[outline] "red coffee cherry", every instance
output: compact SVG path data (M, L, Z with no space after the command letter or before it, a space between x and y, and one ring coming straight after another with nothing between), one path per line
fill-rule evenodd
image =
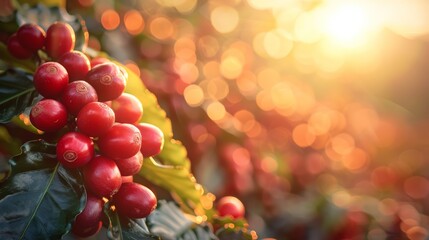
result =
M235 219L244 217L245 211L244 205L242 203L238 198L231 196L225 196L220 199L217 204L216 208L218 212L219 216L226 217L224 216L229 216Z
M101 230L102 226L102 221L100 221L100 222L92 226L82 227L78 226L81 224L77 224L77 226L77 227L72 228L72 234L75 236L79 237L79 239L82 238L86 238L92 236L96 234Z
M156 155L160 153L163 147L164 143L164 135L162 131L156 126L152 124L146 123L139 123L135 125L139 130L141 133L142 138L142 142L140 151L141 151L144 157L150 157Z
M54 59L58 59L60 57L65 53L73 50L75 45L75 34L73 29L68 23L62 22L55 22L47 29L45 43L45 48L48 55L49 56Z
M143 108L141 103L138 98L131 94L127 93L122 93L120 96L111 102L111 107L115 113L116 118L116 122L125 123L136 123L141 117L143 113Z
M137 154L129 158L122 159L118 160L115 161L120 171L122 176L128 176L136 174L139 172L142 166L143 162L143 156L141 152L138 152Z
M67 71L62 65L56 62L46 62L39 66L34 74L33 79L34 85L36 89L43 97L48 98L56 98L60 96L68 84L69 80Z
M89 162L93 158L94 154L94 145L92 140L88 137L83 134L75 132L68 132L60 138L57 144L56 151L58 161L64 166L68 168L78 168L83 166Z
M110 62L112 62L108 59L103 57L95 57L97 58L93 58L90 62L91 69L92 68L93 68L98 65L103 63Z
M46 34L44 30L38 25L32 23L28 23L19 27L17 34L19 43L26 49L29 51L34 53L43 48L44 46Z
M89 103L98 101L97 93L93 87L88 83L82 80L78 80L80 81L75 81L68 84L65 88L61 96L61 101L65 106L70 114L77 116L79 112L83 107Z
M124 91L126 83L126 80L124 76L117 65L111 62L100 64L91 69L86 76L85 80L91 84L96 90L98 95L99 101L103 101L101 102L112 100L118 98Z
M59 102L55 100L51 99L46 99L40 101L33 106L30 113L30 120L33 125L38 129L47 132L54 132L59 130L64 127L67 123L67 111L65 107Z
M89 237L99 232L102 226L102 222L104 201L100 198L95 196L90 193L87 193L87 200L84 208L82 212L78 215L77 215L75 220L72 226L72 230L71 230L74 235L78 237L83 238Z
M16 33L12 35L11 35L8 40L7 43L7 48L9 53L14 57L18 59L27 59L32 57L33 55L33 53L25 48L20 44Z
M128 182L123 184L117 193L113 197L113 202L120 215L131 218L145 218L156 208L157 204L157 200L155 194L151 190L144 186L140 184L132 182Z
M104 135L113 125L115 121L115 115L112 109L105 104L101 102L91 102L86 105L82 108L77 116L77 125L79 130L83 133L89 136L94 137L98 137Z
M58 60L59 63L64 66L67 71L69 75L69 80L70 82L78 80L84 80L86 75L89 71L91 69L89 60L87 56L83 53L79 51L70 51L72 52L67 52L62 55Z
M98 146L101 154L107 157L117 160L128 158L133 156L137 154L140 149L141 145L141 134L138 128L130 124L122 123L116 123L103 135L99 137L98 142Z
M119 170L114 161L110 159L103 156L96 156L85 166L83 170L84 182L88 190L94 194L99 197L104 197L109 198L118 191L121 185L122 181L121 175Z

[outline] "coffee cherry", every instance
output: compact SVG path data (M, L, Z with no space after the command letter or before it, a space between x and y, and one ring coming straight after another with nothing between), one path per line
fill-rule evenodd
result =
M102 221L100 221L100 222L92 226L82 227L78 226L79 224L76 227L72 228L72 233L73 235L78 237L78 239L84 238L84 239L88 238L89 239L93 239L89 237L99 233L102 227Z
M77 125L79 130L83 133L89 136L94 137L98 137L104 135L113 125L115 121L115 115L112 109L105 104L101 102L91 102L86 105L82 108L77 116Z
M89 191L99 197L104 197L109 198L118 191L121 185L122 181L121 175L119 170L114 161L110 159L103 156L96 156L85 166L83 170L84 180L85 185Z
M163 147L164 143L164 135L162 131L156 126L152 124L146 123L139 123L135 125L139 130L141 134L142 138L142 142L140 151L141 151L144 157L150 157L156 155L160 153Z
M116 122L125 123L136 123L141 117L143 113L143 108L141 103L138 98L131 94L127 93L123 93L117 98L111 102L111 107L115 113L116 118Z
M19 43L26 49L29 51L34 53L43 48L44 46L46 34L44 30L38 25L30 23L28 23L19 27L17 34Z
M101 102L112 100L118 98L124 91L126 83L126 80L124 76L117 65L111 62L100 64L91 69L86 76L85 80L91 84L96 90L98 95L99 101L103 101Z
M139 172L142 166L143 162L143 156L140 151L137 154L129 158L122 159L118 160L115 161L120 171L122 176L128 176L133 175Z
M120 215L131 218L145 218L156 208L157 204L157 200L155 194L151 190L144 186L140 184L132 182L128 182L123 184L117 193L113 197L113 202Z
M88 163L92 159L94 155L94 144L90 138L80 133L74 132L68 132L60 138L57 144L56 151L58 161L64 166L68 168L76 168L81 167Z
M79 51L70 51L72 52L67 52L62 55L58 60L59 63L64 66L67 71L69 75L69 80L70 82L78 80L84 80L86 75L90 69L90 63L88 58L86 55Z
M228 216L229 216L235 219L244 217L245 211L244 205L242 203L238 198L231 196L227 196L223 197L218 201L216 209L217 209L219 216L223 217Z
M64 127L67 123L67 111L65 107L59 102L55 100L51 99L47 99L37 102L32 108L30 114L30 120L33 125L38 129L47 132L54 132L59 130Z
M33 82L36 89L43 97L48 98L56 98L60 96L67 85L69 80L67 71L62 65L56 62L46 62L39 66L36 71L33 77Z
M110 60L106 58L102 57L95 57L97 58L93 58L90 62L90 63L91 68L95 68L94 67L103 63L110 62Z
M70 114L76 116L83 107L89 103L98 101L97 93L93 87L88 83L82 80L78 80L80 81L75 81L68 84L65 88L61 96L61 101L65 106Z
M49 56L54 59L58 59L60 57L65 53L73 50L75 45L75 35L74 31L71 26L67 23L63 22L55 22L47 29L45 43L45 48L48 55Z
M103 135L99 137L98 144L101 154L112 159L117 160L128 158L133 156L137 154L140 149L141 143L141 134L138 128L133 125L124 123L125 124L116 123Z
M12 35L11 35L8 40L7 45L8 52L14 57L18 59L27 59L31 57L32 57L33 53L30 51L26 49L20 44L16 33Z
M75 220L72 226L72 232L75 236L79 237L84 238L91 236L97 233L101 229L102 225L103 207L104 203L102 199L91 194L87 192L87 198L85 206L82 212L78 215L77 215Z

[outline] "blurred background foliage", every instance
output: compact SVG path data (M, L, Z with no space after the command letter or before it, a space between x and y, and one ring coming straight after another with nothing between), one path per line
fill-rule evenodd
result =
M156 96L172 122L174 134L187 148L193 172L198 182L216 196L235 195L244 202L250 226L261 238L296 239L427 239L429 235L429 170L428 166L429 120L429 2L425 0L210 0L126 0L122 1L70 0L63 3L69 13L81 15L90 33L89 48L106 52L131 69ZM6 3L0 17L9 9Z

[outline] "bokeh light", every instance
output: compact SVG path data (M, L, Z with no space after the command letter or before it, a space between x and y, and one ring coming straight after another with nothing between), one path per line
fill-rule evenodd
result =
M315 136L310 129L307 124L300 124L293 129L293 139L296 144L301 147L307 147L311 145L315 140Z
M103 26L106 30L113 30L117 28L119 26L120 22L120 17L118 13L114 10L113 9L109 9L109 10L104 11L101 16L101 22Z
M174 29L173 24L168 18L164 17L156 17L150 21L150 25L149 26L151 34L156 38L160 40L166 40L174 36Z
M208 105L206 109L208 115L210 119L215 120L213 121L218 121L222 120L225 116L226 115L226 111L225 106L221 103L217 101L216 101L209 104Z
M289 54L293 47L293 44L292 37L289 33L279 30L275 30L273 31L267 32L263 37L263 45L266 52L270 57L276 59L280 59L285 57Z
M124 24L127 30L130 34L134 35L138 34L142 32L144 28L144 20L142 16L138 11L134 10L129 10L131 11L126 12L124 16Z
M237 27L239 20L239 16L237 10L229 6L218 6L211 11L210 19L213 26L218 32L223 33L228 33L232 31Z
M184 91L184 97L186 101L189 105L194 107L199 106L203 103L204 99L204 93L202 89L197 85L190 85L186 87Z

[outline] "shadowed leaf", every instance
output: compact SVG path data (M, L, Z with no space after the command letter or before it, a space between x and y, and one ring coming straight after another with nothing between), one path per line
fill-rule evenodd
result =
M75 217L84 207L85 196L81 176L79 171L71 171L64 168L56 161L55 146L40 140L36 140L25 143L22 147L22 153L12 158L10 162L12 168L11 175L5 182L0 185L0 239L59 239L69 231L72 221Z
M38 94L35 90L32 80L32 76L29 74L20 70L14 69L8 69L0 75L0 123L4 123L8 122L15 116L23 112L26 107L32 106L33 100Z

